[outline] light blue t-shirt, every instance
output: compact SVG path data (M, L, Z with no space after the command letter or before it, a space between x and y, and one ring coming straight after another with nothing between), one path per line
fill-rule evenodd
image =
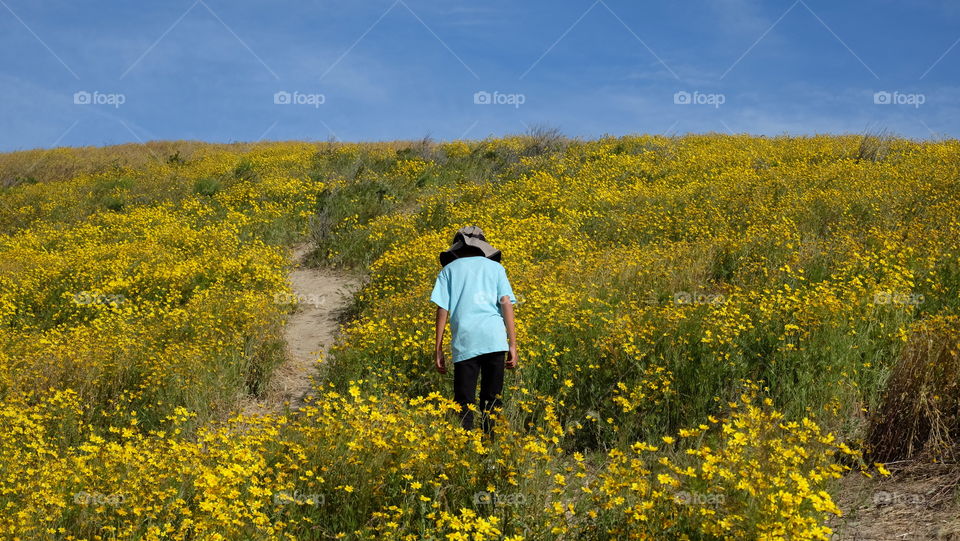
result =
M506 330L499 301L501 297L508 296L513 305L516 301L504 268L501 264L483 256L471 256L456 259L444 267L438 275L430 300L448 311L452 333L451 346L454 364L482 354L508 350Z

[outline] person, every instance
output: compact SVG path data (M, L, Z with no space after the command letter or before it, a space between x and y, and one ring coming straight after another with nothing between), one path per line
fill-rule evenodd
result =
M518 363L518 357L513 305L517 302L504 268L500 263L502 253L487 242L482 230L475 225L458 229L449 249L439 253L441 266L430 299L436 306L435 368L442 374L448 373L443 350L443 340L448 314L452 333L451 345L454 373L454 399L460 407L460 422L463 429L473 429L474 414L470 406L476 404L477 381L480 381L479 408L482 418L482 430L493 437L493 424L490 413L501 408L504 376L504 369L514 369Z

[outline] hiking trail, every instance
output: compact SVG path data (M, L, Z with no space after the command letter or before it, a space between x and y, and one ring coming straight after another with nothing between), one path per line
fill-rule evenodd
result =
M289 315L283 331L286 359L274 372L264 395L259 398L249 396L242 399L238 408L240 412L250 415L276 414L282 411L288 401L291 410L299 409L312 389L312 379L319 374L320 365L315 361L329 350L337 338L339 327L337 316L350 302L350 298L360 285L359 277L348 273L325 268L303 267L303 260L313 247L308 242L293 246L291 258L294 264L287 277L299 306Z
M844 513L843 517L833 517L827 524L835 531L831 539L838 541L887 541L941 539L960 539L960 506L952 492L960 480L955 464L932 463L917 461L903 461L900 468L891 468L893 475L889 478L876 477L868 479L856 472L848 474L838 482L838 490L834 496L835 502Z

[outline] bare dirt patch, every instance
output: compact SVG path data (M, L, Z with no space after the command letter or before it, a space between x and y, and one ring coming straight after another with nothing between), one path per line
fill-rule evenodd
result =
M350 302L350 298L360 285L359 277L333 269L304 267L302 263L312 248L308 243L294 246L291 258L296 264L287 277L298 302L298 309L289 316L284 331L286 346L286 361L274 371L264 396L260 398L248 397L241 400L238 410L245 414L268 414L281 412L288 404L291 410L298 409L312 389L312 380L318 373L318 359L327 352L337 338L339 327L337 316Z
M892 474L889 478L868 478L858 473L851 474L840 480L835 499L845 516L833 519L830 525L834 532L833 539L849 541L960 540L960 506L957 499L957 486L960 481L960 466L953 464L921 463L908 463L899 468L890 467Z

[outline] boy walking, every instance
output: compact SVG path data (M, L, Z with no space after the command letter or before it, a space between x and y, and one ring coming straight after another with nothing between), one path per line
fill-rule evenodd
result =
M488 244L480 227L470 226L458 230L449 249L440 253L441 270L436 280L430 300L437 305L436 323L435 367L443 375L447 370L442 345L446 322L449 314L452 333L451 345L454 367L454 399L460 406L462 427L468 430L473 428L473 413L468 406L476 404L476 391L478 376L480 381L480 410L482 417L482 429L492 435L492 423L488 416L491 411L500 408L505 368L512 369L518 365L513 305L516 301L504 269L500 262L501 252Z

